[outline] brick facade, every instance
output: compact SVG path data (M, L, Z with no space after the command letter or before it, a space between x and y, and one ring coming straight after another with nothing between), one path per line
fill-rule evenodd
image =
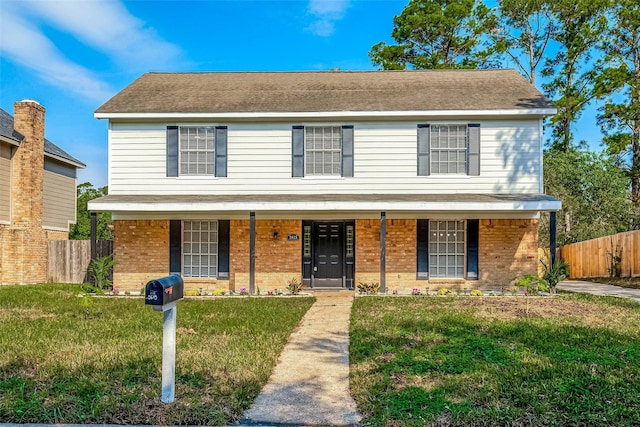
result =
M537 220L479 220L479 280L447 279L416 280L417 221L409 219L388 219L386 242L386 284L389 292L395 289L406 292L416 287L422 289L429 287L432 291L442 287L496 289L506 285L518 274L535 274L537 267ZM156 220L134 221L115 221L115 257L120 263L114 269L114 282L119 289L139 290L148 280L169 273L169 222ZM302 220L256 220L256 285L263 293L269 290L285 288L291 278L301 279L301 250L302 240L287 241L288 234L301 235ZM249 288L249 220L231 220L230 225L230 280L185 278L186 288L211 290L221 288L238 290L244 287ZM380 282L380 219L356 220L356 284L362 282Z

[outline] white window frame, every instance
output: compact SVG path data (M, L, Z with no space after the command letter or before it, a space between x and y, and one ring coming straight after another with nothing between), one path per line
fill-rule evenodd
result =
M184 220L182 223L182 272L184 277L203 278L217 278L219 263L218 259L219 247L218 243L219 229L217 220ZM203 224L207 223L207 230L203 230ZM206 269L205 275L201 270ZM197 229L193 228L197 223ZM199 269L194 274L195 269ZM197 239L193 238L197 235ZM197 260L197 264L193 263Z
M429 279L466 279L467 233L467 220L449 220L429 220L428 249L428 257ZM455 260L452 266L448 264L453 256ZM455 270L455 274L450 274L451 269ZM451 230L449 226L455 226ZM443 245L443 251L439 250ZM460 259L461 265L457 264ZM440 274L442 270L445 274ZM445 225L444 229L441 225Z
M215 175L215 126L179 126L178 133L178 165L179 171L178 175L183 177L202 176L210 177ZM205 148L195 147L184 147L184 145L189 145L190 141L184 140L183 131L194 131L198 132L195 138L200 138L200 132L205 132ZM184 156L195 156L195 163L190 162L188 158L184 163ZM203 163L199 163L198 158L204 154L206 159ZM204 173L198 170L202 165L205 169ZM187 168L187 170L182 169L184 164Z
M342 177L342 128L339 126L305 126L304 131L304 177ZM330 129L332 133L331 138L332 147L325 148L324 136L325 137L324 131ZM334 155L338 153L338 163L331 161L328 168L324 160L324 158L327 154ZM322 147L318 147L315 137L318 130L322 130ZM317 155L321 155L323 159L321 163L321 171L317 171L319 163L314 159ZM334 137L337 136L338 148L333 147ZM313 136L314 140L310 140ZM337 167L337 171L333 170ZM313 161L311 159L313 154Z
M429 158L431 175L468 175L469 151L469 137L468 126L465 124L432 124L429 128L430 135L429 142L430 155ZM450 135L451 128L464 128L464 147L460 147L459 140L453 140ZM442 147L441 132L441 128L447 128L447 132L446 147ZM460 169L459 156L461 153L464 158L464 163ZM449 160L454 153L457 160L453 161ZM455 165L455 171L450 170L450 165ZM443 156L447 157L446 161L441 160ZM442 171L444 165L446 170ZM438 160L435 159L437 153Z

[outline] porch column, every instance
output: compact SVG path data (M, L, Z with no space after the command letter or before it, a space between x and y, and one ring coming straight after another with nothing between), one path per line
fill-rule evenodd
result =
M91 244L90 248L91 252L91 262L97 258L97 216L96 212L90 212L90 238Z
M249 251L250 261L249 269L250 267L249 278L249 291L250 295L254 295L255 291L255 244L256 240L255 231L255 212L250 212L250 238Z
M386 213L381 211L380 218L380 292L386 292Z
M550 261L551 265L550 268L555 264L556 256L556 211L551 211L550 214Z

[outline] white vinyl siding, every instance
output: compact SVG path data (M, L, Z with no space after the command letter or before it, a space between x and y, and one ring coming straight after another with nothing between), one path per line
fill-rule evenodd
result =
M430 146L431 174L467 174L467 151L468 147L467 130L467 125L432 125L430 128Z
M11 148L8 144L0 143L0 221L5 222L10 222L11 218L10 204L11 196L10 194L11 190Z
M539 120L480 121L481 154L480 163L481 176L462 176L440 175L425 177L416 175L416 122L348 122L354 126L354 177L347 179L315 177L299 179L291 177L292 159L292 125L301 123L228 123L227 177L223 179L207 177L166 178L166 123L151 124L111 123L110 142L111 149L110 194L203 194L321 194L329 192L333 194L356 193L438 194L461 193L538 193L540 188L540 135ZM468 120L462 122L449 121L441 124L467 124ZM337 126L342 123L327 123L326 126ZM305 127L317 124L302 123Z
M341 176L341 160L342 156L341 143L341 127L305 127L305 154L304 158L305 162L305 176Z
M215 172L215 143L214 138L215 132L215 128L211 127L180 127L179 132L179 175L184 176L212 176Z
M43 226L46 228L69 230L69 223L76 223L76 179L45 170L44 175L43 206Z
M465 229L466 221L462 220L456 221L429 221L429 278L465 278Z
M183 221L183 275L186 277L207 277L214 278L217 276L218 258L218 221Z

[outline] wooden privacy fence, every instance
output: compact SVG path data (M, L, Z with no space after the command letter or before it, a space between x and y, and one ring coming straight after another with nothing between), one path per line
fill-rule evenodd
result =
M87 240L51 240L48 244L49 255L48 274L48 281L58 283L81 283L88 282L87 269L91 260L91 241ZM96 250L98 258L109 255L113 253L113 241L96 241Z
M570 278L597 277L604 277L609 276L609 269L611 265L611 258L609 254L615 254L616 250L621 250L621 277L640 277L640 230L636 230L572 244L561 247L559 255L564 261L570 265Z

